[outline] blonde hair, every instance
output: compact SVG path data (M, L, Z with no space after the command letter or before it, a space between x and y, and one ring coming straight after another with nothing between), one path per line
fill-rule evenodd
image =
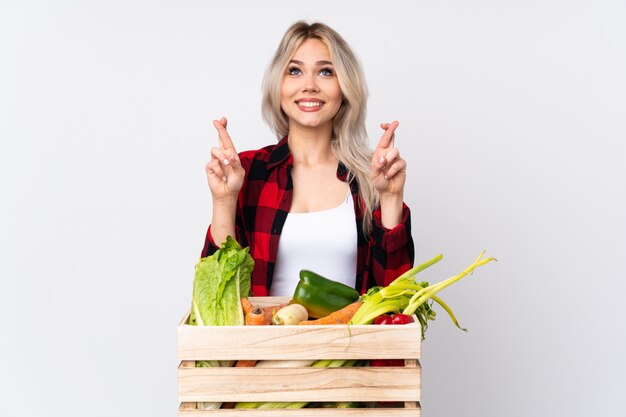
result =
M266 72L263 82L262 116L279 139L288 135L289 121L280 104L280 92L283 78L287 66L299 46L307 39L317 39L323 42L328 48L343 96L342 103L333 121L332 148L335 157L345 165L349 172L348 180L356 179L359 187L360 205L363 212L363 231L367 236L371 232L372 212L379 202L379 196L372 184L369 177L372 153L368 146L368 140L365 126L366 106L368 92L361 66L356 56L343 38L331 28L321 23L309 24L299 20L286 31Z

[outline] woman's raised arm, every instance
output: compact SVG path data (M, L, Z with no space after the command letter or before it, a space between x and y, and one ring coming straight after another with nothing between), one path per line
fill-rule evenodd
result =
M206 165L207 180L212 195L213 211L211 225L211 236L218 247L224 242L229 235L235 238L235 219L238 194L242 187L245 174L245 171L241 165L237 152L227 130L227 118L212 121L214 126L218 132L218 146L211 149L211 159Z

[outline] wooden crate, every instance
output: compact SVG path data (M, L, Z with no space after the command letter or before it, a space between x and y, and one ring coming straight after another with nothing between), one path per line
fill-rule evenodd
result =
M201 327L187 325L188 313L178 326L178 357L181 362L178 370L179 416L234 417L271 416L281 417L344 416L369 416L420 417L421 369L419 361L421 344L421 329L418 322L406 325L316 326L211 326ZM242 360L322 359L405 359L405 367L289 368L195 368L195 360ZM246 401L289 402L366 402L372 406L378 402L403 402L404 407L341 409L331 408L311 408L276 410L233 409L205 410L196 409L196 402L242 402ZM259 297L251 299L254 305L276 305L289 300L282 297Z

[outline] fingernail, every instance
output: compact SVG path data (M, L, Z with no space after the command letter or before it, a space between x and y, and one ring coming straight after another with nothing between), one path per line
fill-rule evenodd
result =
M380 157L379 161L381 164L384 163L385 159L384 157Z
M229 163L228 159L224 159L223 161L224 165L229 165Z
M223 176L222 179L223 182L226 182L227 181L227 177L225 176Z

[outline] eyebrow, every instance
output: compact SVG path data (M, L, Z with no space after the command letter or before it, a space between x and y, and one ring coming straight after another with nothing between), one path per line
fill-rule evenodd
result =
M321 60L316 62L316 65L320 66L327 65L333 65L331 61ZM292 63L297 65L304 66L304 64L302 61L294 60L290 60L290 64Z

